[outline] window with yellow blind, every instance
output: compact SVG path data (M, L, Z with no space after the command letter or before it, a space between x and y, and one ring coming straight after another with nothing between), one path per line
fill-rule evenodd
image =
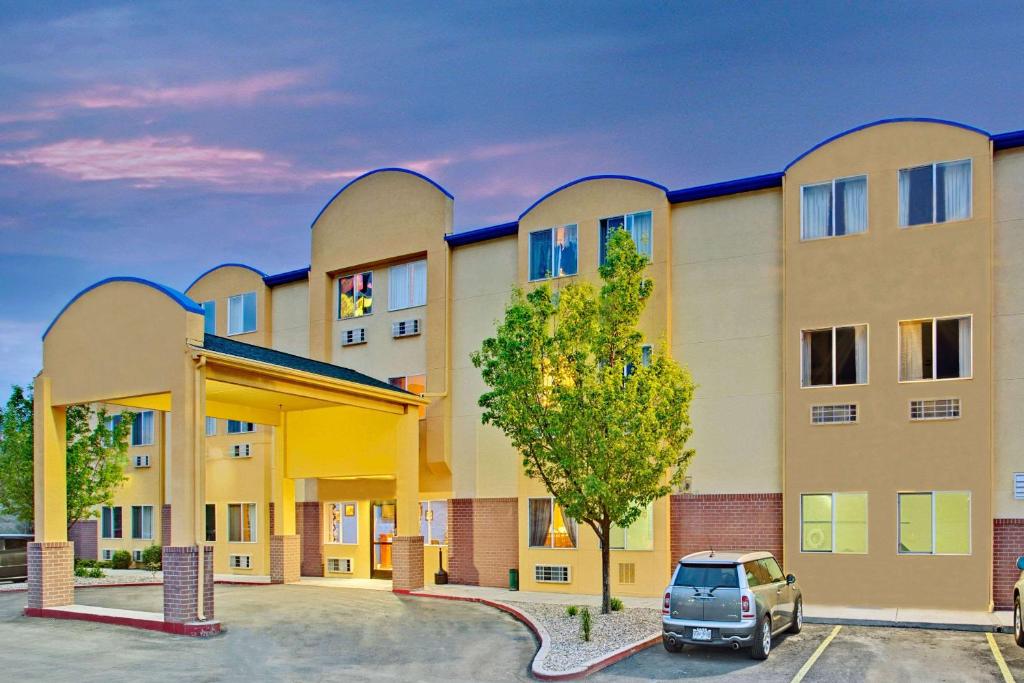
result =
M971 554L970 513L970 492L956 491L937 491L933 492L907 492L898 494L899 522L898 553L903 554L966 555Z
M801 552L853 554L862 554L867 552L868 540L867 493L816 493L801 495Z
M634 522L625 528L613 525L610 530L609 545L611 549L630 550L653 550L654 534L653 523L654 519L653 510L653 503L649 503Z

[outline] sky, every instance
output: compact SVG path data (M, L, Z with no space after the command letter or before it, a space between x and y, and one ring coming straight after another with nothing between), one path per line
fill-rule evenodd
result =
M213 264L241 261L272 274L309 264L309 224L342 184L374 167L401 166L427 174L455 195L456 231L512 220L544 192L584 174L621 173L649 178L673 189L781 170L791 159L825 137L865 122L893 116L929 116L962 121L995 133L1024 128L1024 7L1021 3L657 2L244 2L45 3L0 1L0 387L29 383L41 365L41 333L64 304L82 288L111 275L136 275L182 289Z

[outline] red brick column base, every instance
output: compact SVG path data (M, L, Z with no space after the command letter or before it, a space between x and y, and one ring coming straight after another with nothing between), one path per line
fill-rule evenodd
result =
M27 550L28 572L28 596L27 605L29 609L43 609L74 604L74 550L72 542L29 542Z
M198 556L199 551L197 546L165 546L163 550L164 600L164 621L170 623L185 623L197 621ZM206 621L214 621L214 593L213 546L203 546L205 550L204 557L204 614Z
M781 493L758 493L754 494L676 494L670 498L671 569L686 554L709 549L732 550L763 550L772 552L783 566L783 502Z
M424 542L422 536L397 536L393 538L392 551L393 579L393 591L401 592L421 589L425 586L423 580L424 568Z
M321 577L324 575L323 553L323 540L321 504L318 500L317 501L296 502L296 531L301 540L301 575Z
M518 546L518 498L478 498L450 499L448 513L448 571L451 583L495 587L508 587L508 569L519 567Z
M299 581L300 575L300 537L296 535L272 535L270 541L270 575L271 583L293 583Z
M171 504L164 504L161 509L161 520L160 524L161 534L161 544L163 548L171 545Z
M1013 587L1020 575L1020 571L1016 568L1016 561L1019 556L1024 555L1024 519L1014 518L993 519L993 565L992 569L993 585L992 599L996 610L1008 610L1013 608Z

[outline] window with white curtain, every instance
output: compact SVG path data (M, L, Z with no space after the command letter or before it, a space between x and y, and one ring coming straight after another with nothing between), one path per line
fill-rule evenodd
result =
M228 335L248 333L256 331L257 327L257 297L255 291L228 297Z
M937 163L899 170L899 225L904 227L960 220L970 218L972 209L972 159Z
M427 263L424 259L423 260L392 266L389 271L389 296L388 307L389 311L393 311L425 305L427 296Z
M899 322L900 381L912 381L966 378L972 376L972 320L970 316L903 321Z
M228 515L228 542L235 543L255 543L257 539L256 532L256 513L257 507L255 503L229 503L227 507Z
M866 384L868 380L868 330L866 324L806 330L801 330L801 351L802 359L801 386L806 387Z
M867 175L839 178L827 182L803 186L802 191L801 218L801 239L806 240L860 233L867 231Z
M602 265L607 259L607 242L616 229L624 229L630 234L637 248L638 252L650 259L652 258L653 222L652 212L647 211L600 219L599 252L599 261Z
M529 276L530 280L577 275L578 227L574 224L568 225L531 232L529 246Z

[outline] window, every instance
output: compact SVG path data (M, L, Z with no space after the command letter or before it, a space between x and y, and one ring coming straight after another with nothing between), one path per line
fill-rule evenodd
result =
M568 225L531 232L529 244L529 280L576 275L578 271L578 229L576 224Z
M650 345L641 345L641 363L642 367L649 367L652 359L653 347ZM628 377L634 374L635 368L632 363L628 363L624 368L624 376Z
M915 492L898 494L899 533L898 552L902 554L932 554L965 555L971 553L970 524L970 492Z
M212 436L216 435L217 431L217 419L212 417L206 417L206 421L205 432L206 436Z
M865 232L867 228L867 176L861 176L836 179L828 182L804 186L802 190L801 219L801 239L806 240L838 236Z
M392 377L388 380L391 385L415 394L424 394L426 391L426 378L424 374L415 375ZM420 419L425 418L426 406L419 406L419 413Z
M339 319L358 317L372 314L372 272L364 272L339 278L339 292L338 315Z
M447 519L448 506L446 500L435 500L420 502L420 529L426 545L446 545Z
M625 229L633 239L639 253L645 255L648 259L652 259L652 214L650 211L600 219L600 242L599 257L601 265L606 261L607 242L613 232L618 229Z
M392 266L389 271L389 293L388 310L393 311L426 305L427 296L427 263L424 259L423 260Z
M358 508L356 502L339 502L337 503L327 503L326 508L327 519L326 536L326 542L336 544L358 544Z
M227 433L231 434L250 433L255 431L255 424L251 422L247 422L234 420L227 420Z
M1019 500L1024 498L1024 473L1018 472L1013 474L1013 480L1014 498Z
M153 539L153 506L149 505L135 505L131 507L131 537L134 539Z
M728 563L717 564L705 563L693 563L691 564L680 564L676 573L673 585L694 588L704 587L739 588L737 565Z
M232 335L255 332L257 328L257 297L255 291L229 297L228 302L228 335Z
M216 301L210 300L211 301L206 301L201 304L204 314L204 332L207 334L216 334Z
M122 516L122 508L119 506L103 506L101 509L101 537L105 539L118 539L123 537Z
M960 417L960 398L955 398L941 399L915 400L910 401L910 420L934 420L955 419Z
M899 322L900 381L909 381L966 378L972 375L972 320L970 316L904 321Z
M227 505L228 511L228 542L237 543L256 543L256 503L230 503Z
M857 422L857 404L836 404L832 405L815 405L811 406L811 424L849 424Z
M972 161L966 160L938 163L899 170L899 225L905 227L966 219L970 217L972 209Z
M143 411L134 415L131 431L131 438L130 442L131 446L139 446L152 445L154 441L153 427L154 417L153 411Z
M216 504L205 504L205 540L208 542L216 542ZM169 543L171 539L164 539L164 543Z
M868 497L866 493L827 493L823 494L801 494L801 552L848 553L862 554L867 552L868 535L867 506Z
M626 550L653 550L653 519L653 502L648 504L641 514L629 527L623 528L613 525L610 530L610 548Z
M868 380L868 353L867 324L802 331L802 362L801 385L805 387L866 384Z
M528 502L529 528L529 547L568 548L576 548L577 526L575 520L565 516L560 506L551 498L529 498Z

